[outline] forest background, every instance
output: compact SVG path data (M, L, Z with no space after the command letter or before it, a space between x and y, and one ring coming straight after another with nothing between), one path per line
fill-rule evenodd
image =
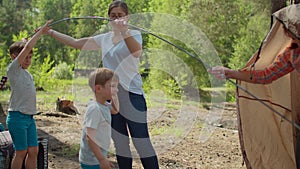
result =
M219 59L223 65L235 69L242 68L247 61L259 47L270 27L271 21L271 13L289 4L289 1L281 0L182 0L131 0L126 1L130 9L131 14L152 12L155 13L162 13L175 16L198 27L207 37L216 49ZM96 16L107 17L107 8L112 0L101 0L101 1L89 0L0 0L0 13L2 17L0 19L0 59L0 75L5 75L7 66L11 60L8 51L9 46L15 41L28 37L40 26L48 20L52 19L56 21L63 18L68 18L82 16ZM86 68L88 63L74 65L81 51L66 46L48 36L45 36L35 45L34 60L30 69L34 77L36 87L46 90L54 90L58 87L60 87L62 82L58 82L59 79L72 79L75 69L82 69ZM150 57L156 53L144 52L140 69L145 81L144 88L146 92L152 88L158 87L171 97L180 97L183 92L188 91L196 91L191 88L192 79L181 68L181 62L174 66L174 62L169 62L167 57ZM158 48L164 50L171 51L185 63L193 73L193 79L196 79L197 85L192 87L198 91L202 92L204 88L211 86L211 82L205 66L186 54L148 34L143 34L143 40L144 48ZM96 20L91 20L87 19L60 23L55 25L54 29L67 34L78 38L92 35L98 29L102 29L103 22ZM163 71L150 68L157 63L164 63L164 67L174 67L179 73L175 77ZM163 37L182 47L192 53L196 53L182 42L171 37ZM234 86L230 87L227 93L227 101L234 101ZM94 62L92 56L88 62ZM180 78L180 84L177 82Z

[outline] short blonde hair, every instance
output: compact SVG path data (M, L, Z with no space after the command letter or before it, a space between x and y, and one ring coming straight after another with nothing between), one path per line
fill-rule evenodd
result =
M103 86L105 85L107 81L112 80L119 80L118 76L111 70L106 68L98 68L92 72L91 73L89 77L89 85L94 92L95 88L95 85L99 85Z

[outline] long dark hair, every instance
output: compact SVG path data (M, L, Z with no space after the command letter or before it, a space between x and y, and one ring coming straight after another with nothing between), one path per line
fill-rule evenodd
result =
M109 6L108 11L108 15L110 15L111 10L116 7L121 7L126 14L127 16L128 14L128 7L126 3L122 1L118 0L113 0L113 1Z

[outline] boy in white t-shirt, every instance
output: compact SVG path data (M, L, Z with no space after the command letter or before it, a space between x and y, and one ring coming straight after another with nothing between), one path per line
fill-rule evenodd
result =
M79 159L80 164L83 169L109 169L113 166L107 159L107 154L110 146L111 132L111 113L118 112L116 106L117 101L112 98L116 97L118 90L118 78L114 72L109 69L105 68L99 68L92 72L89 78L89 85L94 93L95 95L95 100L89 102L85 116L83 124L82 134L80 146ZM107 100L112 100L112 104L108 103Z

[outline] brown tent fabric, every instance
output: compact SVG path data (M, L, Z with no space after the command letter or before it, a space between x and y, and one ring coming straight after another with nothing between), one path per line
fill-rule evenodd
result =
M290 123L272 111L257 100L241 90L237 87L237 95L238 117L240 143L245 164L248 169L293 169L297 168L296 159L297 138L298 130ZM238 80L237 84L250 92L262 101L267 104L288 119L294 122L298 122L300 111L300 82L298 72L295 71L282 77L270 84L265 85L257 84L253 84ZM300 39L300 5L291 5L273 14L274 22L267 36L264 41L260 52L259 59L257 59L258 51L257 51L242 70L250 70L253 63L255 62L254 70L259 70L263 69L274 61L277 55L285 49L290 43L290 39L284 33L283 25Z

